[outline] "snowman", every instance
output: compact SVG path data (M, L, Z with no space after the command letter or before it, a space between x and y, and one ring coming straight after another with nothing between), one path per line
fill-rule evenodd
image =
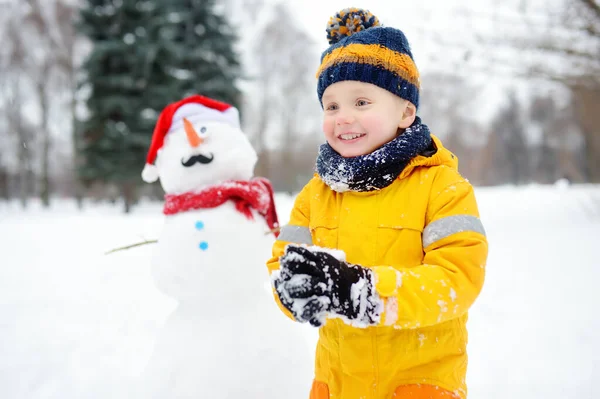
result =
M282 315L265 285L269 278L264 261L269 258L277 225L277 218L271 185L266 179L252 178L257 155L240 128L238 111L230 105L201 96L195 95L167 106L159 116L142 176L147 183L159 180L166 194L164 208L165 222L153 255L152 273L157 289L178 301L178 306L168 318L157 340L153 354L143 374L141 398L304 398L308 396L311 367L306 342L299 329Z

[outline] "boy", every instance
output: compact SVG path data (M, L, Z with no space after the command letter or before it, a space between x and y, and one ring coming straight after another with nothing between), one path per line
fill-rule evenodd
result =
M327 31L331 46L322 55L318 76L318 95L324 110L323 129L327 143L321 146L317 161L317 173L298 195L288 224L282 228L268 264L278 301L285 313L293 319L320 327L311 399L466 398L466 313L482 289L487 253L487 243L471 184L457 172L457 160L416 116L419 99L419 77L407 40L400 30L381 26L370 12L358 9L344 9L331 18Z

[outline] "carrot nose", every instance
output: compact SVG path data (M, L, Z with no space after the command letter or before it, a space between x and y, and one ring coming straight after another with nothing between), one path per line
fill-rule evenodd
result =
M185 118L183 118L184 129L186 133L189 142L191 146L195 148L202 144L204 140L205 139L201 138L195 130L191 122Z

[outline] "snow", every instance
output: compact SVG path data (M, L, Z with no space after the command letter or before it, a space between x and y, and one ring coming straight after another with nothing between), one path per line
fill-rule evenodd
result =
M16 203L0 203L0 384L3 399L63 398L123 398L148 363L159 333L177 303L155 288L150 272L153 244L105 255L106 250L157 237L163 226L160 203L142 203L128 216L121 214L121 205L89 204L80 214L71 201L56 200L51 211L42 210L37 203L23 212ZM469 399L502 398L592 399L600 396L600 344L596 337L600 327L598 282L600 278L596 249L600 232L600 186L533 186L477 188L482 219L490 242L490 253L484 290L469 314ZM304 334L307 353L312 356L317 331L305 325L293 325ZM292 197L277 195L281 223L286 223L293 202ZM213 338L214 347L234 351L240 349ZM206 397L219 397L216 385L206 388ZM258 364L248 368L249 375L254 375L262 365ZM201 360L190 358L189 368L197 367ZM290 373L299 370L300 364L289 364Z
M346 261L346 255L344 251L337 249L326 248L315 246L309 246L308 249L312 252L316 253L317 252L323 252L328 254L334 257L338 260L343 262Z
M450 297L453 302L455 302L455 301L457 297L456 291L452 288L450 288ZM445 284L444 285L445 287Z

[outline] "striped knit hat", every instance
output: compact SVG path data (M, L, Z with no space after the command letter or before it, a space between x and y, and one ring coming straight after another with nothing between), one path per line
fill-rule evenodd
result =
M368 11L357 8L345 8L330 18L327 28L327 37L331 46L322 53L321 64L317 72L318 83L316 88L321 105L324 91L330 85L340 81L351 80L374 84L412 103L418 108L419 102L419 73L413 59L408 41L402 31L389 27L380 26L379 20Z

